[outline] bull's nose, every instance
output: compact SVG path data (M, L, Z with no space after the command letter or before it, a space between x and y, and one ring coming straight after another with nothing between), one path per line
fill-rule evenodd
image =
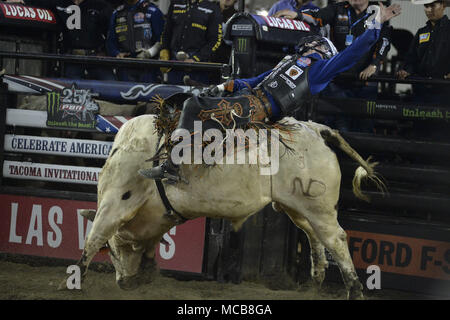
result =
M118 280L117 281L118 286L123 290L132 290L136 289L139 285L139 280L138 282L137 276L131 276L133 277L128 277L122 278Z

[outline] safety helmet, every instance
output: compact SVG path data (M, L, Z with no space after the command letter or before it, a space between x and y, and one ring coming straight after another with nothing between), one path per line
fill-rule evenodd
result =
M323 55L325 59L329 59L339 53L338 51L332 42L327 38L320 35L310 35L312 36L307 36L301 39L295 48L298 54L302 54L307 51L311 49L315 50ZM317 49L322 46L323 49Z

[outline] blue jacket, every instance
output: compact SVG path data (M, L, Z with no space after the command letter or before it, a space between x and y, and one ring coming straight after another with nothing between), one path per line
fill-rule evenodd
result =
M152 44L160 41L164 26L164 16L157 6L152 3L149 4L146 14L150 15L150 21L152 29ZM118 55L120 52L118 44L118 41L115 30L116 26L116 22L117 8L111 16L108 34L108 37L106 43L107 51L109 55L114 57ZM135 9L142 4L145 0L139 0L135 5L129 6L128 4L124 4L125 10L130 11ZM122 7L120 6L118 9Z
M323 59L316 53L307 56L315 60L315 62L310 66L308 82L310 87L311 94L316 94L323 90L337 75L349 69L375 44L378 39L381 31L377 29L368 29L348 47L330 59ZM233 92L235 92L249 87L254 88L268 75L274 70L272 69L253 78L243 79L234 79ZM267 96L272 105L272 113L275 118L281 115L280 109L276 104L270 94L266 93Z
M319 8L309 2L305 5L302 6L299 10L296 8L297 4L297 0L281 0L277 2L271 7L271 8L268 13L268 16L273 16L276 12L287 9L293 11L298 12L296 11L311 10L318 10Z

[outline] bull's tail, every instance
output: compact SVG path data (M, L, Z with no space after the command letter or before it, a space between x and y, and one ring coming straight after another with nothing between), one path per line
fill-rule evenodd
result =
M326 142L333 145L337 147L346 153L349 157L358 162L360 166L356 169L352 183L353 185L353 192L355 196L365 201L370 202L370 198L362 192L361 187L361 182L366 179L368 179L373 182L378 190L383 193L383 194L387 192L387 188L384 182L380 179L378 175L374 169L378 162L371 162L371 156L366 161L357 153L339 133L338 131L330 129L326 129L320 131L321 136L325 139Z

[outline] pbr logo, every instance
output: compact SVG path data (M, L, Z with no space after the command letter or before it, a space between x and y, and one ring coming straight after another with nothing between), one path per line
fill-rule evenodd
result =
M96 115L98 114L99 108L98 104L94 101L92 97L97 95L91 93L90 90L78 89L74 83L71 88L65 88L59 92L55 92L47 93L47 126L52 127L74 128L87 129L95 129L96 125Z

